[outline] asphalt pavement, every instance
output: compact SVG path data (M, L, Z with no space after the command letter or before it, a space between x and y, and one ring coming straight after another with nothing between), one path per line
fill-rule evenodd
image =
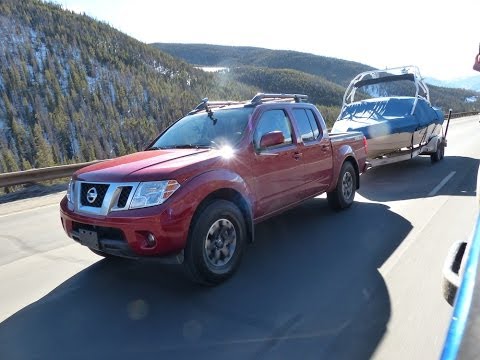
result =
M479 120L479 116L451 120L445 159L433 165L427 156L405 162L372 169L361 176L361 188L352 207L344 212L331 211L324 196L310 200L295 209L256 226L256 243L248 247L239 270L232 279L217 287L206 288L189 283L180 267L125 260L104 260L66 237L60 224L58 203L63 193L0 204L0 359L262 359L437 359L440 354L452 311L442 296L441 285L443 263L452 242L467 238L472 231L476 213L475 188L480 155Z

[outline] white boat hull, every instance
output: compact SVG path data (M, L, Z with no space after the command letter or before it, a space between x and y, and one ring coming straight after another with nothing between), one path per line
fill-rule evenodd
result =
M394 152L403 148L412 147L412 133L408 132L403 133L398 133L375 137L367 140L368 148L367 157L371 159ZM432 124L427 127L413 133L413 146L415 147L421 144L427 143L431 136L441 134L442 125Z

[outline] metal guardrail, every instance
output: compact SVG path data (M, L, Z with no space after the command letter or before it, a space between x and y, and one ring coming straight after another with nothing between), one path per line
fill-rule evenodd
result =
M97 161L57 166L13 172L0 174L0 187L5 187L50 180L71 176L76 171L86 166L100 162L101 161Z
M470 112L466 112L452 113L451 116L452 120L454 118L466 117L468 116L479 115L480 113L479 111L472 111ZM447 113L445 116L445 120L448 116L448 115Z
M0 187L5 187L43 181L52 180L64 177L69 177L77 170L86 166L97 163L102 160L98 160L96 161L66 165L22 171L6 173L0 174ZM451 118L456 118L480 114L476 111L474 112L468 112L452 113Z

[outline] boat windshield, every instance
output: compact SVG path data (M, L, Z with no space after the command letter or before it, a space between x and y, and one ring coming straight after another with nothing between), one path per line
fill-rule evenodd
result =
M420 74L418 67L409 65L403 67L381 70L376 70L364 72L357 75L350 83L344 95L342 106L360 100L372 98L397 97L411 97L424 99L430 103L429 91L427 86Z
M391 82L387 82L367 83L361 86L358 91L367 98L391 97L398 96L405 96L414 97L416 90L415 83L411 81L404 79L399 79L401 80Z

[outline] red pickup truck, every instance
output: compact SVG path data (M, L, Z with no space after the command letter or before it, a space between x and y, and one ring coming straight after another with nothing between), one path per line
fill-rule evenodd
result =
M70 181L67 193L60 206L61 220L67 235L102 256L117 256L131 258L154 257L166 262L184 263L187 272L194 281L211 285L216 284L231 276L239 264L245 245L254 240L254 224L293 207L305 200L326 192L329 204L336 210L349 207L359 186L359 174L365 170L366 141L363 135L355 132L329 135L324 120L315 106L306 102L306 95L272 94L257 94L252 100L244 102L209 102L206 98L192 111L169 127L143 151L92 165L77 171Z

